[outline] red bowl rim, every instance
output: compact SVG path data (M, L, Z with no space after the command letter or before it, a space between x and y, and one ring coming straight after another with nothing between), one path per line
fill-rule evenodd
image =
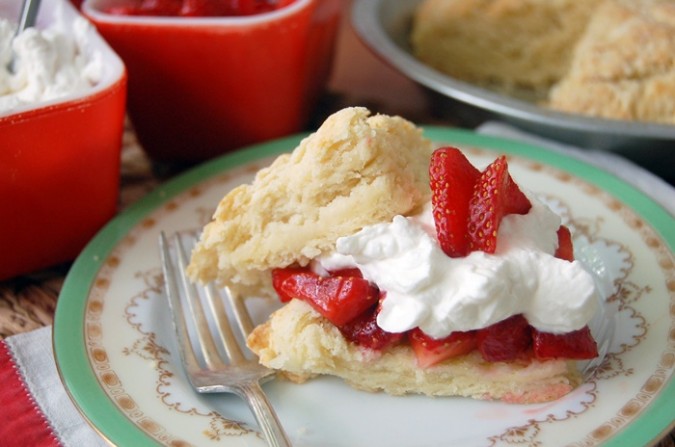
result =
M283 19L307 8L319 0L296 0L292 3L279 9L268 12L248 16L196 17L139 16L130 16L104 13L100 8L111 0L84 0L81 8L84 15L96 23L114 24L138 26L161 26L184 27L200 27L217 25L221 26L242 27L263 24Z

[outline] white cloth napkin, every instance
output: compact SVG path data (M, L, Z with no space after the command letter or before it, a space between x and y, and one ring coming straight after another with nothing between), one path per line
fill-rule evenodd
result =
M9 337L6 341L12 352L15 359L16 367L23 377L29 391L47 419L51 423L56 435L64 446L104 446L108 445L85 421L68 397L60 381L54 362L51 338L51 328L48 327L28 333ZM675 216L675 189L659 178L619 156L605 152L584 150L564 145L530 135L502 123L489 122L476 129L479 133L519 140L566 154L613 173L659 203Z
M8 337L5 341L12 353L16 369L22 377L28 392L51 426L54 436L66 447L84 447L110 446L82 417L66 393L58 374L54 359L51 336L53 329L49 326L37 330Z

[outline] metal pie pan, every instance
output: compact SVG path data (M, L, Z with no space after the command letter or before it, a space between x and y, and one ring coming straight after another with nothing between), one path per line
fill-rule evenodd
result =
M447 112L460 119L462 125L472 126L488 120L495 119L511 124L521 129L561 142L584 148L611 151L622 155L665 177L673 176L675 157L675 126L664 124L611 120L560 112L539 106L532 102L502 94L464 82L444 74L422 63L412 55L409 40L413 11L422 0L354 0L351 13L351 22L356 32L365 44L379 57L399 71L425 88L434 100L432 104L442 114Z

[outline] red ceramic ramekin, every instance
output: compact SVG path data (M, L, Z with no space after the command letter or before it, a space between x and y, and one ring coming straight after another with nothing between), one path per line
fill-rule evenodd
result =
M128 112L142 146L154 160L188 162L203 161L241 146L297 132L303 129L329 74L340 13L340 0L298 0L273 12L241 17L169 17L121 16L102 12L109 6L119 4L119 0L85 0L82 12L93 21L100 32L124 61L129 77Z
M118 200L120 167L120 153L125 114L126 74L123 63L91 26L89 34L92 51L101 51L104 71L101 81L85 93L74 94L55 100L14 109L0 115L0 280L74 259L94 234L115 214ZM42 0L37 27L48 26L59 14L66 22L75 20L78 14L67 0Z

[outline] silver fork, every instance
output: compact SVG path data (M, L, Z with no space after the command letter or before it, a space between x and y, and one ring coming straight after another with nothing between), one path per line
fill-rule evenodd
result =
M287 446L291 445L269 401L260 386L261 380L273 378L275 372L244 356L229 322L221 294L213 284L197 285L189 280L185 272L188 262L188 251L180 234L175 234L172 238L174 257L167 236L162 231L159 242L166 291L180 348L181 358L191 385L200 393L212 393L231 392L243 398L247 403L270 446ZM242 300L228 292L226 295L240 330L245 337L254 328L249 315ZM189 239L189 250L196 241L196 234L187 234L184 239ZM194 343L201 352L201 360L193 347L189 326L192 330ZM206 302L213 318L208 319L202 301ZM221 343L225 356L220 353L215 343ZM188 309L183 309L186 302Z

